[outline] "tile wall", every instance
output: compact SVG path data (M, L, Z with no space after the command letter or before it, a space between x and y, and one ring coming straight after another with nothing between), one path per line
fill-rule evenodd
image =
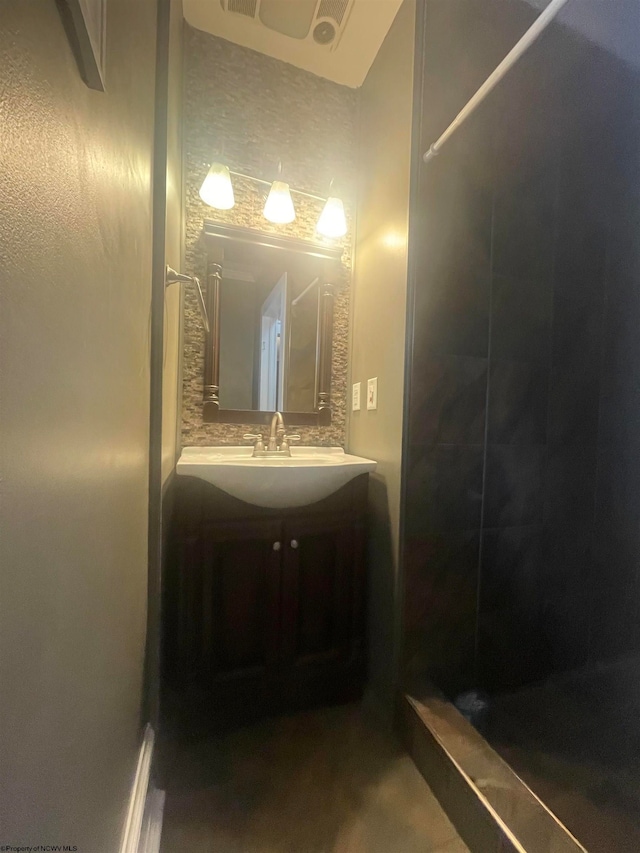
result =
M631 652L638 646L640 617L640 358L639 167L638 76L598 48L557 26L551 28L440 155L423 169L413 211L414 292L409 441L405 483L405 668L410 672L426 671L451 693L478 684L492 690L510 688L615 653ZM428 0L426 14L421 135L425 150L525 29L535 13L526 4L486 2Z
M335 301L332 370L332 424L328 427L297 429L306 444L342 446L345 440L350 278L352 264L351 215L356 188L355 178L356 144L355 137L356 91L316 76L288 64L186 26L184 133L185 159L186 254L187 271L205 279L206 260L199 243L204 218L318 242L315 225L323 204L296 195L296 220L288 226L275 226L263 218L264 194L252 184L235 177L235 208L221 212L203 204L198 191L214 156L220 158L232 169L269 180L275 178L278 161L282 161L290 185L320 196L327 196L332 178L344 196L349 230L343 242L344 280ZM191 289L185 290L183 370L182 445L243 444L242 435L255 429L249 425L204 424L202 420L202 398L204 337L195 296Z

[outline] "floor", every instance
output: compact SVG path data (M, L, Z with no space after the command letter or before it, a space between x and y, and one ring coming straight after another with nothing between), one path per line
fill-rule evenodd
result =
M640 849L640 659L628 659L618 663L578 672L508 695L493 699L487 735L490 742L520 776L591 853L638 853Z
M338 853L469 853L416 768L393 738L356 704L279 718L215 739L165 743L161 749L161 781L167 791L161 852L166 853Z

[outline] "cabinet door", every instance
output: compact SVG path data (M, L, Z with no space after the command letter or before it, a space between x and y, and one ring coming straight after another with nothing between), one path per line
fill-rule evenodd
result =
M279 521L267 520L224 521L203 525L202 535L203 551L200 614L200 674L207 682L258 675L277 662L279 645L282 526Z
M358 642L362 601L362 573L361 530L352 520L341 517L312 517L285 523L283 548L282 613L281 653L284 661L299 666L349 658Z

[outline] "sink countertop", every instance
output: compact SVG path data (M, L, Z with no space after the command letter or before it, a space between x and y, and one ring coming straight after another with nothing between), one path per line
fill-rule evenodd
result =
M341 447L314 447L296 446L291 448L291 456L253 457L253 446L200 446L184 448L177 465L177 474L197 477L211 483L231 495L253 505L276 508L294 507L313 503L327 497L358 475L374 471L377 465L374 461L345 453Z

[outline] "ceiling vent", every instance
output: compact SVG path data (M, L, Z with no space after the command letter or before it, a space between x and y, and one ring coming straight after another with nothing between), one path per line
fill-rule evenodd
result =
M259 0L227 0L227 2L222 2L223 8L227 11L235 14L242 15L253 18L255 17Z
M273 31L298 40L306 40L316 45L332 51L336 48L348 20L349 14L355 0L220 0L223 11L231 15L246 17Z

